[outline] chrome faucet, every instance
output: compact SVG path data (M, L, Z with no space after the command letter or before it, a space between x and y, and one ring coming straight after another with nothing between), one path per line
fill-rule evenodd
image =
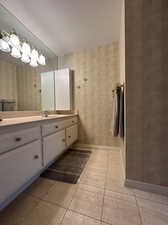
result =
M48 117L48 113L49 115L48 111L42 111L42 117Z

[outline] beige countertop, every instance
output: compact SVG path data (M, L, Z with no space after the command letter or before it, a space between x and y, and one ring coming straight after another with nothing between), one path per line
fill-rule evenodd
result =
M39 122L53 120L57 119L66 118L70 117L77 116L77 114L69 114L65 115L59 114L60 115L57 114L53 115L48 115L48 117L37 116L21 117L14 118L2 119L4 120L0 122L0 128L3 127L15 125L25 124L35 122Z

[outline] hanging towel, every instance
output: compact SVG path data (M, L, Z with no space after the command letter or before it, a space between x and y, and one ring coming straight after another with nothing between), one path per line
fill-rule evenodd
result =
M119 132L119 120L120 104L120 96L121 88L119 87L117 87L114 95L113 104L113 110L112 125L112 133L114 137L118 136Z
M121 87L120 94L120 106L119 121L119 134L122 139L124 136L124 89L123 91Z

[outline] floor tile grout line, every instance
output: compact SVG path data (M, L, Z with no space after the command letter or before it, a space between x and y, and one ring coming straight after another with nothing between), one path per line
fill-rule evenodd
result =
M49 201L46 201L47 202L51 203L49 204L57 205L67 210L66 211L66 213L69 209L70 211L69 207L66 208L65 208L62 206L56 203L55 204ZM104 202L105 192L105 185L103 189L102 188L103 192L103 200ZM46 196L47 194L54 184L53 184L45 194ZM108 166L106 169L106 178L107 176ZM70 204L69 202L69 206L70 206L70 205L73 200L73 199L72 197ZM44 199L38 198L42 201L45 201ZM102 214L101 216L101 220L98 220L102 222ZM102 210L103 208L103 204L105 203L102 203ZM88 185L91 186L93 185ZM80 189L79 186L78 188ZM87 214L86 216L88 216ZM93 218L92 216L91 218Z
M70 211L74 212L80 215L88 217L92 219L94 219L101 222L100 220L96 219L93 217L91 217L87 215L80 213L70 208L71 204L75 197L75 192L70 202L68 207L67 208L63 218L60 224L58 225L62 225L64 219L67 212ZM78 186L76 192L79 188L80 189Z
M165 203L154 200L152 200L148 198L142 197L135 194L135 197L141 199L151 202L158 204L165 205L163 206L168 206L168 203ZM151 193L150 191L149 193ZM147 193L148 193L148 192L147 191Z
M107 177L108 173L109 161L109 159L107 159L107 167L105 177L104 190L103 200L102 204L101 217L101 225L103 221L103 217L104 203L105 197L105 193L106 189L105 191Z
M69 210L73 211L78 214L88 217L89 217L98 221L100 221L100 223L104 222L102 221L102 217L103 203L104 196L105 190L105 185L103 189L102 188L103 192L103 197L102 201L101 210L100 220L94 217L84 214L80 213L77 211L70 208L70 206L72 202L73 200L72 198L71 202L71 203L70 203L68 209L69 207ZM91 193L89 192L93 193L95 193L87 190L84 191ZM77 187L77 190L81 188L79 187ZM87 186L91 186L93 185L89 185ZM107 175L107 170L106 173ZM89 160L88 161L89 163Z
M85 214L77 211L73 209L69 208L69 211L71 211L77 214L90 218L100 222L104 222L102 221L100 220L102 219L98 219L92 216L88 215Z
M27 192L24 193L27 195L29 195L40 200L44 200L42 198L46 196L49 192L52 187L53 189L54 184L55 185L53 181L53 185L52 183L51 187L49 187L49 188L45 193L43 197L39 197L31 193ZM44 177L43 179L45 179Z
M143 225L143 222L141 214L140 209L136 196L135 197L136 203L138 210L138 212L140 220L141 225Z
M60 225L63 223L65 216L68 210L69 209L66 209L62 219L61 220L59 224Z

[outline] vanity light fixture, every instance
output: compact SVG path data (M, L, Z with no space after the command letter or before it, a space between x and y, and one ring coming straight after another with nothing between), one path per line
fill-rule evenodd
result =
M45 56L41 54L38 59L38 63L41 65L46 65L46 63Z
M30 57L28 55L23 53L21 59L22 62L26 63L30 63Z
M4 52L9 53L10 52L10 48L8 42L6 41L4 36L0 33L0 50Z
M15 33L11 33L10 35L9 42L12 47L18 47L20 50L20 42L19 38Z
M37 67L39 65L46 65L46 59L44 55L42 54L39 55L39 52L35 49L33 48L32 50L29 43L25 41L20 41L20 39L18 35L14 31L10 33L10 34L5 31L0 31L0 50L4 52L11 53L11 57L12 56L16 58L21 58L21 61L25 63L31 63L29 64L33 67Z
M27 42L23 42L22 44L22 48L21 49L22 53L27 55L30 56L31 54L31 50L30 46Z
M30 63L30 59L31 51L30 45L26 42L23 42L22 47L21 49L22 53L21 61L25 63Z
M33 49L31 55L31 59L30 64L32 67L36 67L39 65L37 64L39 53L38 55L38 51L35 49Z
M16 47L12 47L11 56L15 57L16 58L20 58L21 56L20 50Z
M21 56L20 50L21 50L20 42L19 38L16 33L15 34L14 32L10 34L9 38L9 42L8 42L11 46L12 47L11 56L15 57L16 58L20 58Z

